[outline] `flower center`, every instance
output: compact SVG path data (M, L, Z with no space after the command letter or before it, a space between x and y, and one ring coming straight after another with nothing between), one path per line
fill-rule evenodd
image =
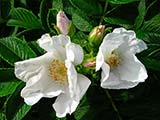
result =
M64 62L59 60L56 60L54 59L51 64L49 69L49 73L51 76L51 78L52 76L54 80L61 84L63 84L63 85L68 83L67 69Z
M120 64L121 60L120 57L116 51L115 51L111 52L111 54L107 57L106 62L107 63L108 63L111 69L116 67Z

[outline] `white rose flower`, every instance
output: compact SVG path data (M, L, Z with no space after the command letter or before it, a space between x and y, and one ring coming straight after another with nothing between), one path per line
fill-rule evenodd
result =
M58 96L54 104L53 103L53 108L55 109L57 117L64 117L68 113L70 114L75 111L80 101L80 100L87 90L90 84L90 80L88 78L81 74L77 73L75 68L74 65L77 65L81 63L83 59L83 52L82 48L78 45L71 43L69 36L62 35L54 36L51 38L48 34L44 34L38 41L39 45L45 50L48 52L39 57L33 58L15 63L15 73L16 77L26 82L26 86L22 89L21 94L25 101L27 105L32 105L36 103L43 97L51 98L57 96Z
M102 68L101 79L101 86L102 88L115 89L127 89L136 86L138 83L146 81L145 80L148 76L145 68L143 64L139 61L135 55L135 54L147 49L147 47L145 43L141 40L137 39L134 31L130 30L127 31L126 29L122 28L116 28L118 29L114 29L112 33L107 34L104 38L99 48L99 51L96 58L96 71L100 70L100 68Z

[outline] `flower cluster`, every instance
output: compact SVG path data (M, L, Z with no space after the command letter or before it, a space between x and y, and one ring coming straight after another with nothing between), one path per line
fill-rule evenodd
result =
M40 47L44 49L46 52L44 55L15 63L15 73L16 77L26 82L26 86L21 90L21 95L24 99L25 103L29 105L33 105L39 101L43 97L51 98L53 97L57 97L53 106L56 112L56 117L63 117L74 112L79 104L81 99L84 95L89 87L91 82L87 77L81 74L76 71L76 66L81 64L84 60L84 55L83 50L80 45L73 43L69 36L66 34L69 34L69 26L71 22L61 10L57 16L57 27L61 34L51 37L49 34L45 34L37 41ZM100 44L98 54L95 56L97 60L86 63L85 66L90 66L95 68L95 72L101 70L101 87L111 89L126 89L131 88L135 86L139 83L144 81L147 77L147 73L145 68L143 64L138 60L135 54L147 49L146 44L141 40L137 39L134 31L123 29L125 28L118 28L114 29L112 33L107 33L103 39L104 33L105 29L102 25L95 28L91 34L92 43L96 44L96 40ZM103 38L102 43L98 41ZM93 35L99 35L96 37Z

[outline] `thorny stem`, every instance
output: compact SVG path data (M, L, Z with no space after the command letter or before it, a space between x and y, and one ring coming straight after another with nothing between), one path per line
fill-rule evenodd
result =
M112 99L112 98L108 90L105 90L105 92L110 101L113 108L117 115L119 120L123 120L122 119L116 106L113 100Z
M102 25L103 20L105 16L105 13L107 9L108 5L108 0L106 0L104 8L103 14L100 20L99 25Z

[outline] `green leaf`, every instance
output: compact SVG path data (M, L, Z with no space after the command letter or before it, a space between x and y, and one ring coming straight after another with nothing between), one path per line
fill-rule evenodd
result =
M89 110L90 106L89 108L89 104L88 106L84 106L80 107L75 111L74 115L76 119L77 120L81 120Z
M25 104L23 104L16 114L12 120L22 120L24 116L28 113L31 108L32 107Z
M145 24L142 26L142 30L154 33L159 33L160 35L160 13L158 14L151 19L143 23Z
M55 34L56 34L55 30L53 29L56 22L56 17L58 13L58 11L54 9L49 9L47 16L47 23L49 30L50 28L50 33Z
M152 58L146 57L141 58L139 59L143 62L141 63L144 63L145 67L153 70L160 71L160 61Z
M56 120L67 120L67 118L65 117L63 118L56 118Z
M27 105L22 101L24 101L23 98L20 97L20 92L22 88L24 85L25 84L20 84L16 90L9 99L7 103L6 112L7 120L22 120L24 116L28 113L31 108L32 107Z
M20 81L17 81L14 74L14 69L12 68L0 68L0 97L6 96L13 93L17 87L20 83Z
M141 30L136 31L136 35L138 38L150 43L155 43L160 44L160 39L159 41L160 37L160 34L156 33L152 32L154 31L151 32L143 30L139 29Z
M76 120L82 120L85 115L90 109L90 107L87 100L86 95L82 100L80 104L74 113L74 118L75 116Z
M142 24L144 20L144 18L146 14L146 9L145 0L141 0L139 4L138 9L139 14L136 19L135 22L134 27L137 29L139 29Z
M52 4L52 8L58 11L63 9L63 4L62 0L53 0Z
M105 16L104 21L110 24L115 25L121 26L127 29L131 28L132 26L129 22L123 19L111 17L106 17Z
M3 120L7 120L6 115L2 112L0 112L0 119Z
M6 96L13 93L16 89L17 87L20 83L20 81L8 81L6 82L0 82L0 97Z
M80 31L78 32L73 36L72 41L73 42L80 45L80 46L84 48L85 47L88 45L88 39L87 41L88 38L89 37L82 32Z
M22 8L14 8L16 9L12 9L10 15L11 15L11 19L8 21L7 25L10 26L15 26L24 28L28 29L32 29L41 28L41 24L38 18L30 11L26 9Z
M0 57L10 64L13 65L14 65L14 63L18 61L23 60L30 58L36 57L36 55L28 45L25 41L20 40L19 38L13 37L8 37L4 38L1 38L0 41Z
M37 55L41 55L46 53L47 52L38 45L37 41L32 41L27 44L33 49L31 50L35 50L34 51Z
M53 7L50 5L52 4L50 0L49 1L47 0L42 0L40 6L40 19L42 23L42 24L46 31L49 31L49 28L47 22L47 16L49 9L49 8Z
M72 11L75 9L71 3L70 4L69 0L62 0L63 2L63 6L64 4L63 9L67 14L72 15Z
M138 1L140 0L108 0L110 3L115 4L126 4Z
M88 16L95 15L101 15L102 13L102 7L99 2L98 2L95 0L69 0L70 2L74 7L79 9L84 12L88 14Z
M160 39L159 41L160 37L160 34L147 32L144 34L146 34L147 40L151 43L155 43L160 44Z
M74 12L73 13L72 20L74 25L75 25L76 28L84 32L88 32L92 30L93 26L91 20L89 20L89 19L85 14L81 12L76 11Z
M147 44L148 48L149 49L145 50L145 54L146 53L148 57L155 58L159 59L160 57L160 44L148 44L148 46Z

